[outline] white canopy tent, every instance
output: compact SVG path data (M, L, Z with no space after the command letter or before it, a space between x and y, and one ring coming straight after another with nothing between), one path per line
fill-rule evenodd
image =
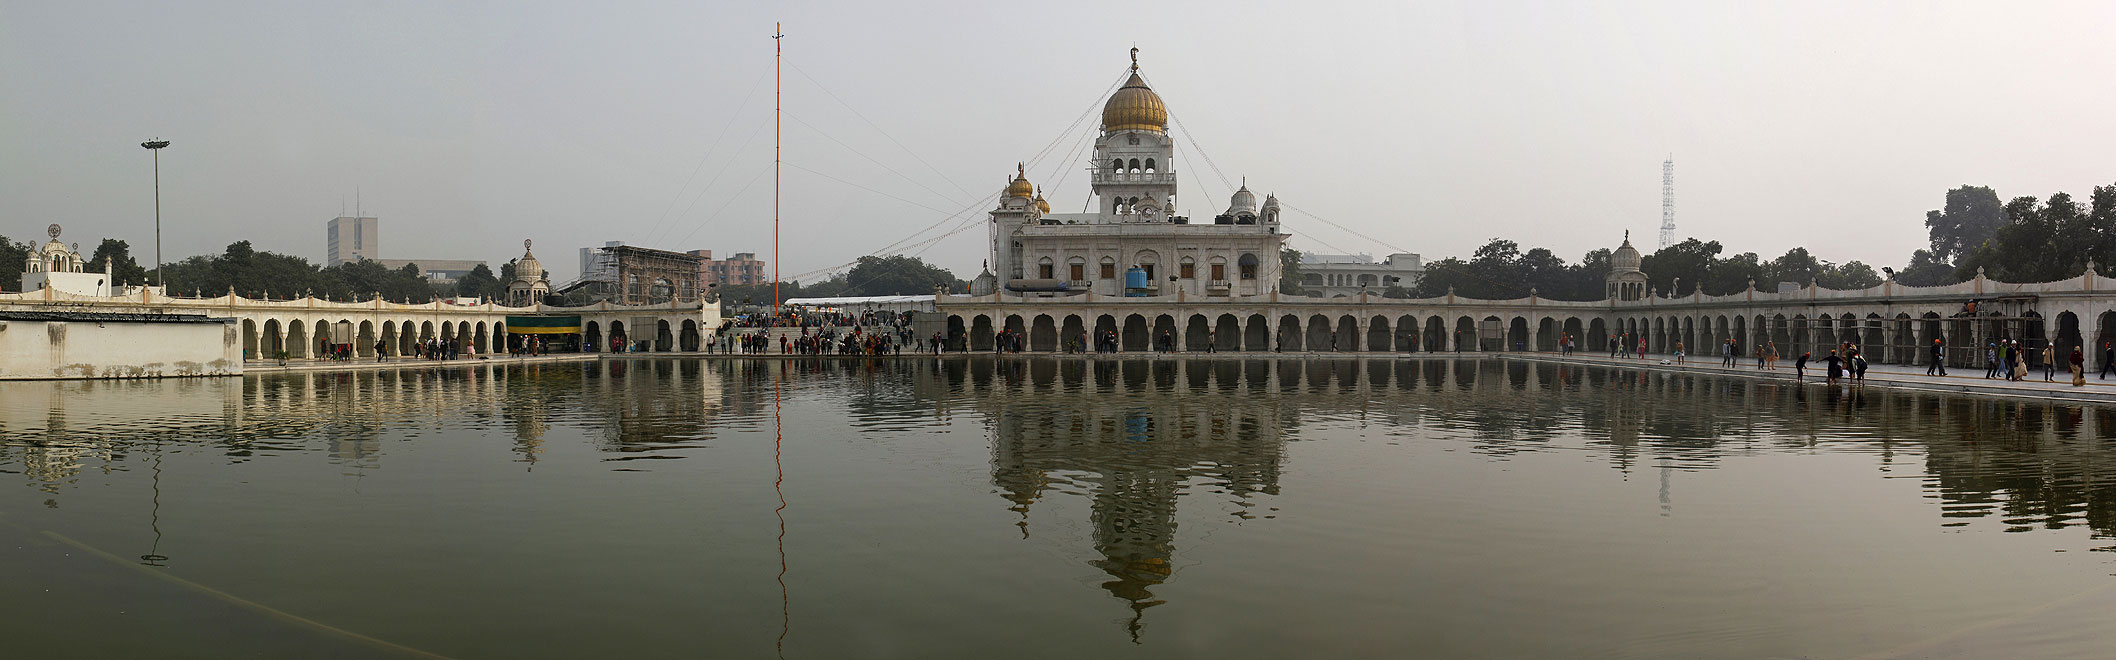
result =
M830 309L847 312L872 311L915 312L929 313L935 311L935 295L923 295L801 298L789 298L783 304L787 306L798 306L813 309Z

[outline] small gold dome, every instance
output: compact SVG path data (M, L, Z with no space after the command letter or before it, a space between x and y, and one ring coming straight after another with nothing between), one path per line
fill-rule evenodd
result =
M1047 214L1051 213L1051 206L1041 194L1039 190L1033 200L1040 213Z
M1124 130L1147 130L1164 133L1168 122L1168 114L1162 99L1144 82L1135 69L1126 84L1111 96L1105 105L1102 115L1102 127L1105 132Z
M1017 164L1017 177L1012 180L1004 193L1003 197L1018 197L1024 199L1030 199L1036 195L1036 188L1025 178L1025 164Z

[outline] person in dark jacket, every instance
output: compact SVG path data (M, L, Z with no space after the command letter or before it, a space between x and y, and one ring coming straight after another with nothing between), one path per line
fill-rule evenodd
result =
M1838 354L1837 350L1833 350L1823 359L1826 363L1826 382L1832 385L1836 384L1841 376L1844 365L1843 360Z
M1932 375L1945 376L1946 372L1943 360L1944 345L1942 339L1934 339L1930 352L1930 360L1927 375Z
M1797 358L1795 363L1796 375L1796 380L1804 380L1804 370L1805 366L1809 360L1811 354L1807 352L1803 352L1803 354Z

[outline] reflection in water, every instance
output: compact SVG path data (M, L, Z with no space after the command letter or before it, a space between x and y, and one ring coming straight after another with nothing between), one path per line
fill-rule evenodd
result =
M1213 365L1172 361L1081 364L1042 362L1000 364L1000 382L974 392L993 418L993 482L1021 516L1021 533L1027 538L1030 509L1050 491L1077 484L1093 491L1090 519L1098 560L1093 564L1111 578L1100 586L1130 605L1129 631L1136 642L1146 609L1162 604L1152 589L1172 577L1178 498L1197 487L1241 501L1257 493L1275 493L1282 454L1279 445L1282 422L1276 405L1258 405L1263 397L1250 391L1220 392L1181 377L1179 370L1203 377ZM1124 393L1113 392L1118 381L1126 383ZM949 389L959 389L963 382L956 377Z
M1816 386L1527 362L1369 359L974 359L934 360L641 360L500 366L487 364L189 381L0 384L0 474L14 474L49 507L127 480L142 490L124 492L126 539L138 538L140 520L154 536L141 563L163 565L165 544L187 570L208 560L175 524L162 543L162 462L200 456L234 465L310 466L352 477L347 488L424 466L417 442L493 437L493 443L458 450L464 481L502 481L534 469L553 498L594 497L591 487L570 483L581 471L642 473L752 453L723 479L685 483L679 497L711 502L740 498L750 518L686 541L738 562L759 585L741 604L768 618L770 588L781 598L777 651L786 656L793 590L831 581L831 569L874 559L834 554L849 514L832 507L864 495L826 477L828 440L885 439L839 450L888 456L929 433L976 434L970 474L1003 497L1013 529L1002 529L1010 548L1055 517L1085 518L1086 538L1067 541L1080 559L1051 563L1092 577L1091 599L1123 617L1111 640L1144 644L1148 610L1159 626L1195 607L1168 595L1214 578L1179 578L1214 525L1274 518L1276 506L1299 496L1300 461L1372 441L1457 451L1494 470L1541 456L1580 456L1584 481L1637 482L1609 507L1637 504L1661 517L1712 509L1706 492L1737 458L1836 453L1870 458L1873 479L1915 477L1932 503L1932 525L2005 531L2088 530L2105 546L2116 533L2116 459L2104 437L2116 429L2116 410L2098 406ZM195 470L172 469L171 510L188 523L230 525L183 492L205 489ZM785 424L817 409L842 418L844 428L784 456ZM785 478L789 466L804 478L795 492L802 534L788 535ZM773 503L763 501L762 437L770 417ZM829 599L804 599L804 630L823 630ZM776 522L777 584L764 580L774 541L763 537ZM787 544L807 555L790 591ZM995 507L982 485L958 497ZM606 504L662 512L643 498ZM697 548L656 547L654 553L683 556ZM471 507L460 500L437 505L440 514ZM919 468L864 464L854 472ZM1259 533L1293 534L1279 521ZM760 619L758 656L770 624ZM939 567L925 579L950 579Z

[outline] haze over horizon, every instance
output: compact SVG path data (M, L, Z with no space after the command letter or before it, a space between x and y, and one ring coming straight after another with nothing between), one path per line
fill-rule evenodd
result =
M2091 63L2116 61L2104 27L2116 23L2116 4L2080 2L1998 6L1948 2L1904 5L1632 3L1545 7L1519 3L1085 3L1033 8L985 3L544 4L23 3L0 4L0 156L0 236L37 241L52 222L87 249L103 237L125 239L143 265L153 261L153 177L143 139L170 139L161 167L164 254L171 262L248 238L257 248L323 260L325 222L354 207L381 218L382 257L510 260L530 238L557 281L576 274L575 250L614 240L663 249L771 253L772 24L784 21L784 275L789 277L960 228L954 235L907 251L971 278L984 256L984 211L1022 160L1058 212L1078 211L1089 195L1079 150L1136 42L1141 69L1175 114L1181 214L1212 216L1240 180L1285 202L1290 245L1300 250L1462 256L1496 236L1550 249L1571 262L1590 249L1614 247L1626 229L1651 253L1660 220L1660 161L1674 154L1679 232L1769 258L1803 245L1825 260L1899 267L1927 241L1922 219L1956 185L1990 185L2005 199L2116 184L2112 93Z

